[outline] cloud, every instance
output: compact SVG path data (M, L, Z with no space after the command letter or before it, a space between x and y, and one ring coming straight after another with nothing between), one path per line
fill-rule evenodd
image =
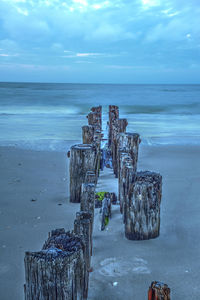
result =
M98 71L101 65L111 65L114 73L115 68L127 69L133 66L159 66L171 67L171 65L195 65L199 59L199 44L200 28L199 24L200 14L199 2L195 0L188 1L184 0L138 0L132 1L125 0L0 0L0 45L1 51L0 62L13 61L23 65L38 65L61 66L67 62L70 66L76 64L76 68L90 61Z

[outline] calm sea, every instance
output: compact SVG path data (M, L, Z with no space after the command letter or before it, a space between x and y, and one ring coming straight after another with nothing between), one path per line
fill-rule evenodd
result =
M145 85L77 84L16 83L0 83L0 145L13 145L21 147L36 149L65 150L66 143L70 141L81 141L81 126L87 124L86 116L90 108L95 105L102 105L105 114L104 118L105 122L109 104L115 104L119 106L120 110L120 117L128 119L128 131L133 132L138 132L141 136L144 144L158 145L163 144L200 144L200 85Z

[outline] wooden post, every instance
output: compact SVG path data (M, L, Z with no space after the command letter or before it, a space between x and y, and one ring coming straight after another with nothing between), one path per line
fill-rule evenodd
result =
M88 171L86 172L85 181L83 182L87 183L91 183L95 184L96 180L95 173L92 171Z
M78 144L80 145L75 145L71 147L70 168L70 202L80 203L81 193L81 187L83 182L84 182L87 171L94 171L96 158L96 153L95 149L92 145L86 144Z
M88 119L88 124L91 125L95 126L95 128L101 130L102 128L102 107L100 106L98 107L93 107L91 108L91 112L89 113L87 117Z
M87 126L83 126L82 129L82 136L83 144L91 144L95 141L94 140L95 127L91 125L85 125Z
M95 196L95 184L93 183L84 183L82 186L82 191L80 205L80 210L82 211L86 211L90 213L91 213L92 217L92 227L93 229L94 214Z
M120 146L119 141L119 134L124 133L125 133L127 125L128 125L127 119L117 119L113 121L112 126L112 143L110 147L111 149L112 154L113 170L116 177L118 177L118 168L119 162L118 164L119 158L119 150Z
M118 121L119 131L118 129L119 133L125 133L126 132L126 128L128 124L128 123L127 119L119 119Z
M119 110L118 106L113 105L109 105L109 125L108 142L108 143L109 148L112 144L113 138L113 124L119 117Z
M120 212L123 213L124 202L124 198L128 193L127 187L125 190L125 185L127 185L128 184L126 175L127 171L127 169L125 168L128 163L131 167L133 165L132 160L129 154L125 152L121 152L119 158L120 156L119 163L118 181L118 197L120 204ZM126 193L125 191L126 189Z
M125 146L125 147L133 160L133 164L136 164L137 166L138 157L139 143L141 142L140 137L138 133L126 133Z
M84 255L85 267L86 267L84 280L83 293L84 299L87 299L88 293L89 277L89 273L91 261L92 249L92 214L88 212L81 211L76 213L76 218L74 222L74 233L77 235L81 235L85 246L84 251Z
M133 170L136 174L137 168L138 154L138 150L140 141L139 134L135 133L120 133L118 136L117 164L118 186L118 197L120 204L120 209L122 213L122 200L123 202L122 195L122 190L123 182L125 179L125 173L124 166L127 158L131 164L132 162Z
M129 191L126 210L125 229L125 235L128 239L133 240L143 240L148 239L155 238L159 236L160 226L160 208L162 189L162 178L160 174L152 172L146 171L137 173L136 180Z
M170 289L167 284L162 283L157 281L153 281L155 282L152 282L150 288L149 286L148 295L148 300L170 300Z
M45 243L42 250L38 252L25 252L25 275L26 281L24 289L25 291L25 300L31 300L35 299L40 300L52 299L59 300L63 300L84 299L84 289L85 265L83 253L84 245L81 238L69 232L65 232L63 228L62 230L54 230L49 236L48 240Z

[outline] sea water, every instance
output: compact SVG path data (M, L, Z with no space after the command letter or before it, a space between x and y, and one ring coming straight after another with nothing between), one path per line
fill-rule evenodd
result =
M128 126L127 131L140 133L142 139L142 143L151 145L176 144L200 144L200 85L133 85L95 84L23 83L0 83L0 145L14 145L19 147L35 149L56 150L62 151L66 149L66 142L81 142L81 126L86 125L87 121L86 116L92 106L103 105L104 121L106 123L109 104L114 104L119 106L120 114L120 118L127 118L128 122Z

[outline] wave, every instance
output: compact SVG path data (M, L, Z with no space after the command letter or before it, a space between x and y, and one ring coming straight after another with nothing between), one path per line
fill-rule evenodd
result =
M120 111L124 114L172 114L200 114L200 103L194 102L194 103L185 104L181 104L161 105L163 104L155 105L128 105L120 106Z
M91 105L85 104L79 104L81 105L67 106L51 106L53 105L34 106L4 107L1 109L0 116L25 115L52 115L56 116L84 115L86 116L90 110ZM161 104L153 105L119 105L120 115L141 114L158 114L156 115L163 114L171 114L196 115L200 114L200 103L194 102L187 104L169 104L165 105ZM103 107L103 111L105 114L108 113L108 105L107 107Z

